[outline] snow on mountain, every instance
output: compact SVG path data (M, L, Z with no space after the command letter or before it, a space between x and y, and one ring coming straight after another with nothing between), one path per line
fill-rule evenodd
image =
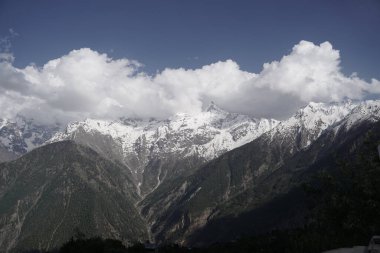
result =
M46 143L56 142L61 140L74 139L79 130L91 135L98 134L109 137L120 147L123 157L138 152L145 148L145 154L177 154L184 157L191 156L197 156L209 161L225 152L243 145L266 133L273 139L275 136L296 142L299 148L306 148L328 128L333 126L338 129L338 123L344 124L347 129L364 120L376 121L380 119L380 100L371 100L362 102L347 101L342 103L334 103L328 104L311 102L305 107L296 112L292 117L282 122L271 119L256 119L248 116L226 112L212 103L203 111L197 114L179 113L166 120L146 119L132 119L126 118L112 121L91 119L70 123L62 133L57 126L44 126L20 116L13 120L0 119L0 146L3 152L8 152L18 156Z
M362 102L359 104L353 109L347 117L343 120L342 121L340 125L336 127L336 129L341 128L339 127L344 126L346 131L347 130L364 121L375 122L380 120L380 100L369 100L367 101Z
M50 126L35 124L33 120L23 118L25 117L19 116L12 120L8 119L0 119L0 146L4 147L7 151L14 154L18 156L28 152L36 147L43 145L46 141L50 139L59 129L58 125Z
M349 101L351 100L340 103L331 103L327 104L323 103L317 103L311 102L305 107L296 112L293 116L286 120L281 122L273 129L268 133L271 137L271 139L279 139L285 142L293 142L298 149L303 149L309 146L314 141L327 129L337 124L353 112L355 108L365 104L365 102L360 103Z
M251 117L227 112L219 108L213 103L205 110L196 114L179 113L165 120L150 119L121 119L112 121L89 119L69 124L64 132L57 132L49 142L56 142L70 139L89 146L107 158L121 162L128 167L139 189L139 193L146 194L158 187L164 179L176 177L195 169L205 162L217 157L226 152L250 142L277 125L279 121L264 119L255 119Z
M275 120L262 119L258 120L247 116L233 113L229 113L219 108L215 104L211 104L207 109L198 114L193 115L182 113L177 114L166 120L157 120L153 119L149 120L125 119L114 121L87 119L83 121L72 123L67 126L66 131L57 133L49 142L54 142L74 138L79 129L83 130L88 133L99 133L110 136L121 146L124 154L126 155L132 152L137 152L142 143L152 153L176 153L186 156L196 155L209 160L227 151L248 143L262 134L268 131L279 123Z

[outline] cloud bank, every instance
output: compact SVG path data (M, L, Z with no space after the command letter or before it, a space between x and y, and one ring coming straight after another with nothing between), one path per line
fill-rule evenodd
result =
M327 102L340 101L347 98L354 99L362 99L380 94L380 82L374 78L368 83L355 75L346 76L341 72L339 51L334 49L328 41L318 45L303 40L293 47L289 55L283 56L280 60L264 64L261 72L256 74L241 70L238 64L232 60L221 61L195 69L166 69L155 75L149 75L141 71L139 62L126 59L113 59L106 55L87 48L75 50L57 59L51 60L41 67L33 65L20 69L13 65L13 56L8 53L0 58L0 117L12 118L16 115L23 115L44 123L63 122L88 118L114 119L120 117L165 118L179 112L196 113L202 110L211 100L226 110L261 117L285 118L302 106L309 102Z

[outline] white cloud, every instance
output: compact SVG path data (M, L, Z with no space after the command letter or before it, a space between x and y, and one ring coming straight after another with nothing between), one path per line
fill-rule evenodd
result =
M198 112L211 100L227 110L249 114L259 117L286 117L300 106L311 101L318 102L339 101L346 98L363 99L380 93L380 81L373 79L369 84L355 75L346 76L341 72L339 51L333 49L329 41L318 45L304 41L294 46L290 54L285 56L279 61L264 64L263 69L259 74L242 71L237 63L231 60L223 61L204 66L198 69L167 69L153 76L139 71L140 63L126 59L115 59L87 48L72 51L68 54L48 62L42 67L31 65L21 70L13 66L13 57L4 57L0 62L0 117L10 117L21 114L44 122L78 120L88 117L100 118L133 117L153 117L164 118L178 112Z
M274 90L278 90L288 94L295 95L304 101L317 100L327 101L334 100L339 100L346 96L353 98L360 98L362 95L362 90L366 88L366 84L358 79L345 77L340 71L340 60L339 51L333 49L329 42L325 42L318 46L306 41L302 41L294 47L291 54L283 57L279 62L275 61L271 63L264 64L263 71L261 72L257 81L258 85L263 87L267 86Z
M14 61L14 57L12 53L11 52L12 42L11 44L12 39L13 39L19 35L11 28L9 29L9 33L7 36L0 38L0 62L4 62L4 61L8 62L12 62Z

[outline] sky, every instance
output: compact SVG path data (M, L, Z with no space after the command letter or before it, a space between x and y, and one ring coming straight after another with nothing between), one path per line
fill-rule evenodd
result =
M106 0L67 0L63 1L45 0L0 0L0 117L13 117L18 114L29 116L45 122L77 120L85 117L112 118L123 116L134 117L155 117L164 118L179 112L196 113L212 100L225 109L258 117L284 118L292 114L298 108L309 102L338 102L347 98L356 99L377 98L380 90L380 0L323 0L319 1L305 0L276 1L220 0L142 0L136 1Z

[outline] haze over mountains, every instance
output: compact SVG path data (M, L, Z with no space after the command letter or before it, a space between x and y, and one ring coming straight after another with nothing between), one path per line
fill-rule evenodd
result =
M27 248L48 249L60 245L71 237L75 226L90 236L98 235L122 240L125 244L149 239L158 243L174 242L186 245L203 245L217 241L228 241L246 233L251 234L300 223L303 211L302 202L297 202L298 195L285 205L277 206L279 199L285 198L316 170L326 166L317 167L328 159L339 149L340 155L347 155L359 146L366 133L378 125L380 117L380 101L347 101L340 103L311 103L286 120L258 119L225 111L213 103L198 114L179 113L165 120L121 118L113 121L90 119L69 123L66 127L36 124L31 120L20 117L14 122L5 119L1 121L0 135L2 160L0 167L0 251ZM229 224L232 232L228 234L220 224Z

